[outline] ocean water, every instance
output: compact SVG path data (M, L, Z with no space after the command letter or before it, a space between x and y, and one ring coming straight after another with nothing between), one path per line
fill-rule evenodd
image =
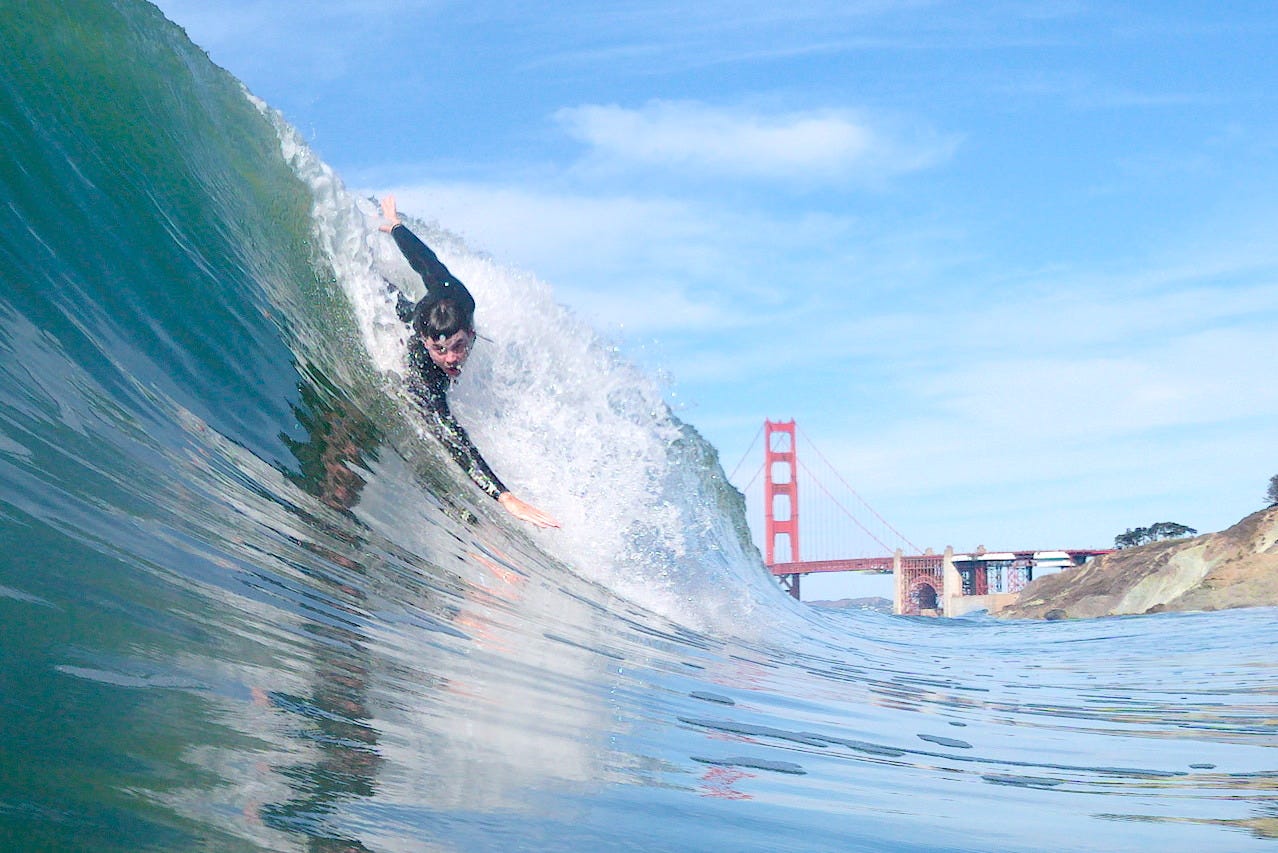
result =
M0 849L7 851L1250 851L1278 845L1278 655L1272 610L1016 625L981 617L944 621L816 611L779 592L749 542L741 496L726 484L715 450L665 408L660 388L555 299L552 285L472 251L434 222L413 223L477 295L482 340L454 397L456 412L510 486L564 520L563 531L532 531L510 520L462 477L421 430L398 390L404 344L382 278L412 287L413 275L377 228L376 201L353 196L293 131L145 2L82 0L0 5Z

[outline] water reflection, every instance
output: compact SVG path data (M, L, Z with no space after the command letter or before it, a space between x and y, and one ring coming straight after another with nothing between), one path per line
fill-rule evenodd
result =
M598 587L565 596L563 571L485 518L455 511L420 491L421 472L355 407L325 387L303 387L296 420L307 429L306 440L283 439L299 465L288 479L324 508L291 505L290 514L306 523L286 534L309 558L290 561L305 586L293 589L295 632L305 649L293 649L292 680L305 671L301 690L257 684L253 701L289 723L283 729L294 743L268 771L287 787L287 795L252 804L249 812L267 828L300 836L312 850L366 850L399 836L419 837L447 813L527 811L534 793L598 784L608 777L602 767L610 721L607 665L620 666L625 656L607 649L608 608L600 605ZM367 813L396 805L399 821L368 821Z
M309 650L308 687L297 692L262 684L252 688L253 702L290 717L292 737L302 742L308 761L269 768L288 783L292 795L284 800L250 806L246 814L270 828L305 837L308 849L325 853L364 853L370 849L333 819L347 802L375 795L379 765L378 734L369 698L373 662L363 625L369 620L367 592L369 569L356 555L369 550L352 513L366 481L362 473L382 443L380 431L355 405L345 400L320 378L315 385L304 383L294 413L308 435L304 442L280 436L299 464L289 480L343 517L336 523L299 509L311 532L293 539L312 559L295 563L295 568L312 582L299 612L307 616L296 629ZM342 552L320 541L319 533L336 541Z

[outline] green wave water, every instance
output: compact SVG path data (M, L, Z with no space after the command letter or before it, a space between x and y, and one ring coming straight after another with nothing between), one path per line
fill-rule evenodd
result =
M397 391L403 342L380 279L412 283L376 227L376 204L352 196L282 121L145 2L86 0L0 6L0 849L17 851L980 850L1264 850L1278 834L1274 754L1278 715L1272 611L1014 626L972 618L944 623L804 611L773 587L747 541L740 497L726 485L714 451L666 410L655 387L554 300L548 286L473 253L448 233L418 225L477 294L484 343L455 404L495 466L570 521L561 534L522 530L475 492L420 429Z

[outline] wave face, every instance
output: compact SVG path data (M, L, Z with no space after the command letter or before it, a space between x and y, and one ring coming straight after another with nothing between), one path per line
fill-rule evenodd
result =
M456 412L506 481L565 521L563 532L521 529L471 486L419 427L399 390L404 340L381 280L412 287L413 276L377 227L374 201L353 197L282 121L145 2L12 3L0 8L0 795L0 844L5 850L704 851L1265 849L1278 833L1273 754L1278 707L1272 610L1014 626L977 618L945 623L803 609L775 589L748 540L741 498L726 482L714 451L664 407L659 390L535 279L475 253L435 225L414 224L477 295L482 342L453 398Z

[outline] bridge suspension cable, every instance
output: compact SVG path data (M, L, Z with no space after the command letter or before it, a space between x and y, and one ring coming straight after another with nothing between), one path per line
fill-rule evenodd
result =
M755 435L750 445L743 455L741 459L734 468L732 472L728 477L728 481L735 481L736 476L741 467L753 452L758 441L764 430L762 425ZM759 475L756 471L755 478ZM760 466L760 472L763 466ZM751 483L754 482L752 477Z
M750 481L740 490L744 494L748 495L750 490L758 479L759 475L763 473L765 469L765 465L761 464L756 470Z
M839 500L835 495L830 492L810 468L804 462L799 462L799 468L805 473L809 475L809 481L816 484L829 500L850 520L889 554L894 550L893 546L884 542L849 511ZM908 540L901 538L909 544Z
M805 432L799 430L807 446L813 450L829 470L858 502L899 539L911 548L914 553L922 553L922 550L886 520L849 484L829 461ZM801 464L801 466L836 505L865 532L890 551L894 549L885 544L858 520L830 493L810 469Z

